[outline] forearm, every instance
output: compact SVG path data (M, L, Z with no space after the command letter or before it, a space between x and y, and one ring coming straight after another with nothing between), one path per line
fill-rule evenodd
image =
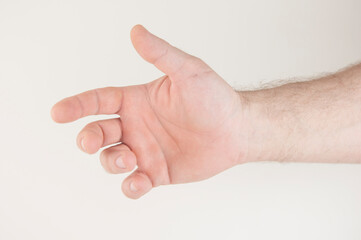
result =
M340 72L324 77L310 81L286 84L282 86L263 90L240 92L241 97L247 110L249 129L249 146L247 157L249 161L268 161L321 162L330 162L361 163L361 63Z

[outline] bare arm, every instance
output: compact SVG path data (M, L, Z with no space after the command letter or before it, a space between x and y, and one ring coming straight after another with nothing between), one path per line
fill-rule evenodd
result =
M89 115L106 114L116 114L118 117L96 121L88 124L79 133L77 143L80 149L91 154L103 149L100 155L100 160L106 171L113 174L132 173L123 181L122 190L130 198L139 198L155 187L162 185L184 183L203 180L241 163L266 160L283 161L361 162L360 140L361 124L361 112L358 107L361 97L360 93L361 67L357 66L330 76L309 82L289 84L275 88L250 92L237 92L202 60L184 52L152 34L143 27L138 25L131 30L132 43L141 57L162 71L165 75L153 81L144 84L132 86L100 88L88 91L66 98L55 104L51 112L53 118L56 122L63 123L71 122Z
M331 75L310 81L286 84L282 86L269 89L239 93L242 99L247 103L251 129L249 137L249 161L263 161L267 160L276 161L347 163L361 163L361 63Z

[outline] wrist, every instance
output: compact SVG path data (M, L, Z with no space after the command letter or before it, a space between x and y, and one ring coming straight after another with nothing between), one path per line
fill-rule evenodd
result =
M248 137L247 146L248 146L246 159L242 162L274 161L281 161L284 159L288 158L288 153L292 147L291 131L281 124L280 119L286 116L281 116L272 109L275 104L273 97L275 93L273 89L266 89L262 90L237 92L240 96L244 113L244 117L247 128L247 139Z

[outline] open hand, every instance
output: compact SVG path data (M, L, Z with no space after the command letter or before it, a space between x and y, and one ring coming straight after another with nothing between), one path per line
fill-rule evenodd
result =
M102 151L100 158L103 166L109 173L123 173L131 171L137 166L136 170L125 179L122 186L123 191L129 198L138 198L154 187L161 185L183 183L202 180L210 177L222 171L245 161L247 152L247 124L244 118L244 105L241 97L223 79L201 60L174 47L147 31L144 27L137 25L132 29L131 34L132 43L140 56L162 71L166 75L146 84L123 87L110 87L91 90L62 100L54 106L51 113L54 121L61 123L70 122L89 115L104 114L118 114L119 118L103 120L90 123L79 133L77 140L78 146L87 153L95 153L101 148L113 144L117 144Z

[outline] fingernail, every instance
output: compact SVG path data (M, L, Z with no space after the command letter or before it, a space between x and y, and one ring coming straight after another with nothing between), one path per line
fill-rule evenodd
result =
M85 151L84 138L82 138L81 141L81 146L84 151Z
M121 156L119 156L116 160L115 162L116 166L122 169L126 168L126 167L123 160Z
M135 192L138 190L132 181L129 186L130 186L130 191Z

